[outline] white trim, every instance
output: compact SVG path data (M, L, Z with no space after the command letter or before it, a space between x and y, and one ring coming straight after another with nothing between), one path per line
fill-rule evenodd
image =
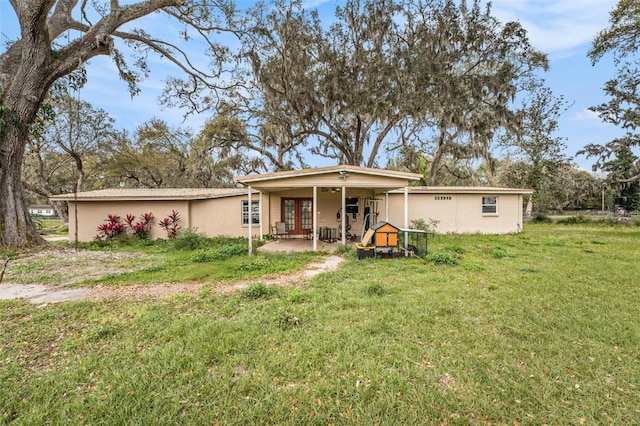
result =
M272 180L277 180L295 177L313 176L318 175L338 173L344 171L351 173L384 177L389 177L401 179L418 180L423 176L419 174L378 169L344 165L334 166L306 169L279 172L264 174L241 176L236 177L235 180L242 184Z
M494 217L499 216L499 197L496 195L483 195L481 198L481 202L482 216L485 217ZM495 205L495 212L484 212L484 207L486 206L484 205L489 206ZM495 200L495 204L491 203L486 203L484 202L485 198L494 198Z
M313 250L313 251L317 251L317 186L313 186L313 192L312 221L313 223L312 228Z
M252 247L252 191L251 186L248 186L248 206L249 210L248 225L248 256L252 256L253 252Z
M259 195L258 204L258 209L259 229L259 238L262 242L264 233L263 229L262 206L262 192L258 190L258 197Z
M341 192L341 213L342 215L341 220L341 224L342 238L341 239L342 245L346 245L346 187L342 185Z
M253 215L252 209L249 205L249 200L241 200L241 227L244 228L248 227L249 221L252 221ZM260 215L259 210L256 214L258 220L257 224L262 232L262 218ZM244 223L244 206L246 202L247 208L247 223ZM252 200L251 203L254 204L258 203L258 208L260 211L260 200Z
M409 224L409 206L408 187L404 187L404 228L408 230ZM408 234L405 230L404 235L404 242L405 256L409 255L408 254Z
M385 194L385 221L388 222L389 220L389 191L386 191Z
M534 193L531 189L512 188L486 187L409 187L409 192L413 194L444 194L448 195L467 194L477 194L494 195L502 194L506 195L515 194L523 194L525 195ZM404 190L397 189L388 191L393 194L402 193Z

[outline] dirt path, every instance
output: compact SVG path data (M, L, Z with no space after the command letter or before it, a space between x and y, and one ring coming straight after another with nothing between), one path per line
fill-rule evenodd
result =
M37 284L21 284L6 282L0 284L0 299L9 299L24 298L35 304L44 304L69 301L115 299L142 299L147 298L158 299L178 294L191 293L196 293L202 290L205 284L201 283L167 283L151 285L133 285L120 287L106 286L99 285L91 288L66 288L62 286L48 286ZM330 255L323 258L321 262L309 264L305 270L291 274L284 274L266 279L258 279L219 283L213 287L212 292L218 293L238 291L256 282L261 282L267 285L293 285L304 282L318 274L337 269L344 259L334 255Z

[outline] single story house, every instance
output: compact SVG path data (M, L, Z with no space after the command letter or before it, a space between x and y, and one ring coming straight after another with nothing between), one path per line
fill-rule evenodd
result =
M246 236L255 239L271 234L277 222L285 222L287 236L294 238L307 238L313 240L314 250L319 239L332 238L345 243L350 236L360 238L366 227L383 220L404 229L410 228L412 220L435 221L438 233L480 233L495 234L521 232L523 222L523 195L532 194L532 190L482 187L434 187L412 186L422 175L397 171L339 165L335 166L236 177L241 188L193 189L110 189L53 196L52 200L69 202L70 239L77 233L79 241L91 241L96 235L98 226L106 221L108 214L124 217L128 214L139 216L145 213L152 213L154 217L150 233L151 238L166 238L166 232L158 226L158 222L176 210L180 216L181 229L189 228L210 236Z
M29 214L33 216L55 217L57 214L56 210L50 205L32 205L28 207Z

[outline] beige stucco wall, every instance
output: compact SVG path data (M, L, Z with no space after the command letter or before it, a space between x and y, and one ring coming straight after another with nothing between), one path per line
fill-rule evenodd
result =
M211 236L217 236L248 237L248 226L242 226L242 200L248 200L248 195L203 200L157 201L78 201L78 241L92 241L97 234L98 225L105 222L108 214L114 214L124 217L127 213L139 216L144 213L151 212L154 216L150 235L151 239L166 238L166 232L156 224L174 210L179 212L181 220L180 225L182 229L190 229ZM269 212L269 198L266 194L262 194L263 212L263 234L269 234L270 229L266 226ZM75 227L73 205L70 201L70 239L74 238ZM258 238L260 234L260 226L254 225L252 229L253 238ZM253 194L252 201L258 201L261 197L257 194Z
M483 194L479 193L469 194L422 194L410 193L408 202L409 206L409 226L412 220L421 219L428 221L432 219L438 221L436 232L441 233L473 233L496 234L520 232L522 228L522 196L517 194ZM404 227L404 194L389 194L389 222L400 227ZM498 215L482 215L482 196L496 196L498 200ZM384 218L384 201L382 202L381 220ZM384 193L379 198L385 199Z
M248 237L248 226L243 226L241 221L242 201L248 199L248 195L241 195L204 200L178 201L78 201L78 241L92 241L97 233L97 226L105 222L108 214L114 214L124 217L127 213L139 216L150 211L154 216L151 239L166 238L166 232L156 224L174 210L180 212L182 229L190 228L210 236L226 235L236 237ZM429 194L409 193L409 225L414 219L438 220L437 233L482 233L493 234L519 232L522 227L522 196L515 194ZM313 190L309 188L290 190L252 195L252 201L262 200L262 226L252 226L252 237L270 234L272 225L281 220L281 202L283 198L313 198ZM326 227L337 229L341 228L341 223L335 215L342 206L342 192L323 191L318 187L317 196L317 228ZM385 194L374 194L370 189L346 188L346 197L360 197L360 213L355 219L349 218L352 233L361 235L366 199L378 198L378 220L386 220ZM389 193L388 221L398 227L404 227L404 193ZM490 216L482 214L482 196L498 196L498 214ZM70 222L70 240L74 239L75 227L73 202L69 202ZM451 199L436 199L436 197L450 197Z
M242 225L242 201L248 201L248 195L234 196L203 200L192 201L191 207L192 226L197 232L201 232L211 236L216 236L247 237L249 229L248 225ZM266 226L269 212L269 197L265 194L254 194L252 196L252 202L262 201L262 235L270 234L270 229ZM253 223L251 231L254 239L260 236L260 226Z
M138 219L142 214L151 212L154 217L150 231L150 238L154 239L161 238L166 238L166 232L157 225L158 221L169 215L175 209L180 215L180 226L185 229L191 226L189 220L189 201L178 201L78 201L78 240L82 242L92 241L98 233L97 228L100 224L105 223L109 214L114 214L123 218L128 214L135 215ZM75 240L75 215L74 202L69 202L69 240Z

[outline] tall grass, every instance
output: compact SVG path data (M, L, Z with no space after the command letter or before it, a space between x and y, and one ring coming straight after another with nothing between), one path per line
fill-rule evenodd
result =
M268 288L259 282L235 294L217 294L207 291L195 296L180 296L152 303L117 301L64 303L39 307L16 301L0 303L0 423L31 424L605 424L636 424L640 418L640 326L638 322L640 233L635 229L541 224L528 226L523 234L499 236L437 236L429 246L435 252L456 253L457 264L441 263L427 259L363 260L351 256L338 271L318 275L304 286Z

